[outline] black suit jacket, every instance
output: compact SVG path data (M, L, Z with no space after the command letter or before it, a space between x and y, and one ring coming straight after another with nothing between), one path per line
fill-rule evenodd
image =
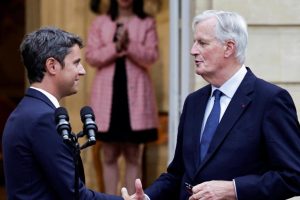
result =
M49 199L56 200L61 199L65 200L74 198L75 167L73 158L74 154L72 148L64 143L62 137L57 133L55 119L54 115L55 107L47 97L39 91L29 88L26 94L17 107L10 116L5 126L3 137L4 168L7 194L8 199L22 199L26 200L31 199L45 200ZM109 199L113 200L122 199L121 197L117 197L94 192L86 188L81 179L79 182L79 193L80 199Z
M206 156L202 162L199 161L200 137L201 127L208 99L211 92L211 86L209 85L189 95L185 102L178 130L177 143L174 158L168 167L167 172L161 175L146 191L151 200L164 199L178 199L183 200L188 199L189 194L185 188L184 181L193 185L212 180L235 180L237 196L239 200L282 200L293 196L300 195L300 130L295 107L291 97L286 90L259 79L249 70L234 95L223 116L217 129Z

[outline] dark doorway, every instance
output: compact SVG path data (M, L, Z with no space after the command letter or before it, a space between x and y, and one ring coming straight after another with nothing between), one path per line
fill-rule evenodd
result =
M24 68L21 63L19 53L19 46L25 32L25 9L24 0L1 0L0 7L0 66L0 71L1 77L0 81L1 95L5 95L13 99L13 100L18 99L19 96L23 94L24 88Z
M0 185L4 187L4 175L2 166L2 134L5 122L7 118L16 105L22 97L24 93L25 83L25 74L23 65L21 63L19 52L19 46L25 32L25 0L1 0L0 3L0 76L1 74L0 83L0 132L1 136L0 171ZM0 199L3 199L2 188L0 191Z

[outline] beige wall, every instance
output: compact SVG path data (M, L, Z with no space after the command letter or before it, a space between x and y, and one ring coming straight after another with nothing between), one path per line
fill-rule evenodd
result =
M169 86L168 88L169 78L169 4L168 0L162 0L161 3L160 12L156 13L155 18L156 16L157 31L159 39L159 59L154 65L151 71L152 78L156 93L156 97L158 105L158 110L162 112L168 112L168 105L169 97L168 93Z

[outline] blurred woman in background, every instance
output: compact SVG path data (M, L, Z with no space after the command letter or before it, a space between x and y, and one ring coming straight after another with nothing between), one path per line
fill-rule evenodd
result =
M143 0L111 0L107 14L99 15L95 18L90 27L88 35L86 50L86 61L92 66L96 68L96 74L93 81L90 102L91 106L94 110L99 131L97 139L102 141L103 158L102 161L105 192L111 194L116 194L118 189L119 177L118 158L123 154L126 166L125 179L125 183L129 193L134 193L134 180L141 176L141 167L144 143L156 140L157 136L158 116L153 88L149 72L150 67L158 59L158 43L155 20L145 13L143 6Z

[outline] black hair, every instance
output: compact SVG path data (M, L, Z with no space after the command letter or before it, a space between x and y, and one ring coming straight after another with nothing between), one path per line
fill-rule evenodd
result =
M45 27L37 30L26 35L25 36L20 46L21 59L27 71L27 76L30 83L41 82L44 76L45 71L45 64L47 59L51 57L55 59L64 67L64 60L66 56L70 51L73 46L77 44L81 48L83 47L83 43L81 38L76 35L54 27Z
M101 0L91 0L90 3L90 7L91 11L92 11L97 14L100 14L100 8Z
M133 13L137 15L139 18L143 19L149 15L144 11L144 1L142 0L133 0ZM119 15L118 10L118 4L117 0L111 0L110 3L109 9L108 9L107 13L111 18L114 22L116 20Z

